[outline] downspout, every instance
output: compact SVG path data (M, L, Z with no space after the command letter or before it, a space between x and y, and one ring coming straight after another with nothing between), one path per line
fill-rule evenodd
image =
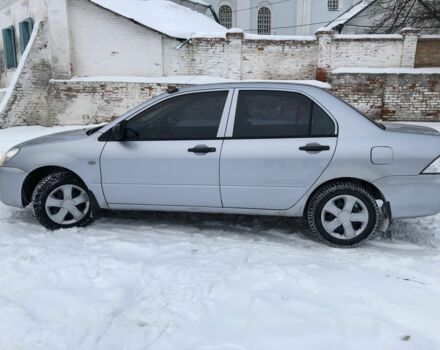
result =
M209 8L209 9L211 13L214 18L215 21L219 24L221 24L216 12L215 11L212 5L210 3Z

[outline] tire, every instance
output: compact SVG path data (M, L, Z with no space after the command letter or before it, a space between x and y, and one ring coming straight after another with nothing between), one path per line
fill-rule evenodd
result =
M87 188L77 177L70 173L66 172L58 172L49 175L41 180L33 192L32 199L33 212L40 224L50 230L55 230L65 228L78 227L85 226L91 223L93 219L92 211L93 211L92 199Z
M321 242L334 247L348 248L357 246L363 243L377 231L381 220L381 212L377 203L371 192L359 184L348 182L339 182L327 185L318 190L312 197L309 204L307 212L307 217L310 228L315 237Z

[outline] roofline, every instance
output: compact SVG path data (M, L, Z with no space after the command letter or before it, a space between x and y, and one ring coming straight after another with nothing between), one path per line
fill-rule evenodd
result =
M361 10L349 18L343 23L339 24L340 25L342 24L343 26L352 19L360 14L370 7L373 3L377 2L377 0L372 0L370 3ZM327 23L326 27L336 20L341 17L348 12L354 7L361 3L364 0L360 0L360 1L353 5L352 6L337 17L335 18L331 21ZM333 26L335 27L330 27L333 29L337 26Z
M132 18L123 15L110 9L103 6L92 1L93 0L88 0L88 2L97 7L123 18L143 27L160 34L172 38L179 40L185 40L189 38L172 36L166 33L165 33L139 22Z
M326 88L315 85L305 83L287 82L276 81L272 82L268 81L264 81L258 82L259 81L246 82L238 81L236 82L225 82L213 83L201 84L186 86L179 88L179 92L191 91L193 90L218 89L225 88L223 89L240 88L272 88L278 86L285 88L289 86L301 88L305 87L314 89L327 90Z

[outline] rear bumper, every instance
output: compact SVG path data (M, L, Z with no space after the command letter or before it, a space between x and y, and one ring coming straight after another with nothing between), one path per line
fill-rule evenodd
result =
M16 168L4 167L0 167L0 201L7 205L17 207L23 207L22 200L22 187L27 174L26 172L20 169Z
M416 176L392 176L382 178L373 182L374 185L379 188L384 195L386 200L390 203L392 215L393 219L398 218L407 218L428 216L440 213L440 175L420 175Z

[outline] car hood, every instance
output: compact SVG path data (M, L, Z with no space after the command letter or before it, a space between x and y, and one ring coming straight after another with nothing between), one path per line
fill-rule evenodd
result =
M88 129L77 129L79 130L74 130L61 132L48 135L36 138L30 140L17 145L19 147L24 147L43 144L59 143L59 142L79 140L88 137L87 134Z
M419 134L436 135L440 136L440 132L435 129L430 127L412 124L396 123L381 123L386 126L386 130L391 132L412 133Z

